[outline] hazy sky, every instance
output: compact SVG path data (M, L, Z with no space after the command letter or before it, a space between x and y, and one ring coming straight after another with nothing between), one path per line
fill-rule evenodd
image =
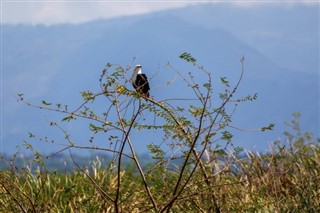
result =
M215 1L197 1L157 0L158 1L151 0L147 1L117 0L95 0L91 1L81 0L1 0L1 23L6 23L15 24L19 23L32 24L42 24L49 25L63 23L81 23L97 19L106 18L110 18L122 16L147 13L162 10L174 8L185 7L191 5L211 2ZM264 3L260 1L254 1L231 1L232 5L243 7L259 6L272 2L270 1L263 1ZM285 1L287 6L289 7L294 4L299 3L314 3L318 1L312 0L314 1Z
M180 1L105 1L85 1L81 0L75 1L60 1L56 0L46 1L16 1L12 0L8 1L4 0L2 3L2 23L24 23L39 24L39 23L48 25L60 23L80 23L102 18L108 18L146 13L173 8L185 7L193 4L197 4L196 2Z

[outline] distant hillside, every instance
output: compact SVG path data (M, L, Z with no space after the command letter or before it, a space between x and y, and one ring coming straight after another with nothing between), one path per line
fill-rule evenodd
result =
M42 112L17 103L14 98L15 93L24 93L31 101L38 102L45 100L56 102L68 103L73 106L80 102L80 92L87 89L97 89L99 75L104 66L108 62L125 66L131 63L132 59L136 57L135 63L140 63L149 77L159 71L149 84L155 88L173 77L165 65L170 62L183 72L187 72L191 68L177 57L183 52L189 52L210 71L216 80L221 76L227 76L233 83L240 74L240 56L245 55L245 76L238 93L244 95L257 92L259 97L258 101L238 106L234 119L235 125L245 128L254 128L263 126L271 122L276 123L276 131L261 133L245 133L235 132L235 143L250 148L255 147L260 150L264 150L269 142L278 138L284 130L283 121L291 119L291 112L301 112L303 125L306 131L311 131L318 134L319 127L319 66L318 62L319 52L317 45L319 33L314 28L318 23L316 9L308 7L296 7L290 10L271 7L260 8L258 12L248 12L247 8L235 10L232 6L205 5L144 15L108 20L101 20L78 25L35 26L17 25L2 25L2 32L3 108L3 122L2 151L11 153L27 136L27 132L33 131L42 135L53 135L58 134L46 125L46 119L61 119L48 112ZM167 88L151 90L155 99L174 98L188 95L178 83ZM81 133L88 129L80 125L75 127L76 136L81 139L81 143L87 143L88 133ZM51 152L45 145L41 143L34 145L43 151ZM268 31L282 35L275 38L267 35ZM139 144L142 153L145 149L145 144ZM301 69L305 63L306 70ZM266 32L266 36L259 35ZM276 58L282 58L279 62ZM310 39L305 41L306 36Z

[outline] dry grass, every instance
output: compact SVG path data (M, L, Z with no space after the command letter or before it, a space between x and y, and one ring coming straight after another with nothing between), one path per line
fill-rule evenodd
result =
M175 203L171 210L175 212L185 211L202 212L210 212L215 211L210 199L213 193L222 212L320 212L320 150L319 141L314 140L309 134L298 134L293 136L289 134L286 144L278 142L274 143L270 152L262 155L248 151L245 158L240 159L230 155L227 159L234 159L227 166L225 161L217 161L207 164L213 171L210 178L213 188L208 190L200 174L196 174ZM112 200L116 193L117 173L102 167L98 159L90 167L75 171L70 174L64 174L46 171L40 168L35 171L23 170L16 172L4 170L0 172L0 212L114 212L114 205ZM128 167L121 172L121 177L123 184L120 194L120 212L135 212L152 211L152 206L149 200L145 198L146 194L142 183L132 167ZM172 187L178 176L172 171L162 167L147 175L151 191L159 205L167 203Z

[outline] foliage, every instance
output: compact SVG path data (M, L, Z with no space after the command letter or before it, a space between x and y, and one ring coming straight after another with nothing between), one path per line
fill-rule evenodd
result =
M320 208L320 148L319 140L313 139L311 134L297 131L292 133L287 132L284 141L276 141L271 147L270 152L262 155L248 151L244 157L237 157L230 152L220 159L212 159L209 163L215 172L210 177L213 191L206 187L201 173L197 172L194 176L194 180L188 185L172 207L172 211L190 211L194 212L209 211L214 208L209 198L213 192L222 212L319 212ZM6 212L110 212L114 212L113 199L117 190L117 173L111 171L113 166L103 167L99 158L91 164L68 174L36 169L35 173L27 169L13 172L6 170L0 172L0 212ZM126 212L155 211L145 197L145 189L140 177L135 171L134 165L129 165L120 172L123 187L121 188L122 200L119 211ZM161 167L146 172L150 189L158 203L165 202L178 178L178 174L173 166L169 168Z
M235 97L244 72L244 57L240 61L242 66L239 79L234 85L225 77L220 78L224 91L213 94L211 74L198 64L196 59L188 53L183 53L180 58L193 65L194 73L183 74L170 64L167 65L185 82L186 89L192 92L194 99L192 103L188 104L181 100L177 106L172 99L158 100L140 94L130 89L128 77L132 66L124 67L107 63L99 79L100 92L85 91L81 93L83 101L77 108L73 109L66 105L43 101L38 105L26 101L23 94L18 94L18 100L39 109L53 111L62 115L61 121L49 121L50 126L57 128L66 139L60 151L50 156L69 150L72 159L71 151L75 149L97 150L111 153L113 157L108 167L102 169L99 159L91 165L92 169L81 167L73 160L78 170L71 174L49 173L45 168L41 154L33 150L40 167L35 171L28 169L18 172L14 170L1 172L1 192L5 195L1 201L4 211L42 211L121 212L138 212L143 211L160 212L195 211L212 212L259 209L270 209L280 207L271 205L276 200L269 200L266 207L260 189L255 188L261 185L260 178L262 174L258 172L270 158L269 166L276 162L272 154L257 162L254 154L248 154L249 160L239 159L239 154L244 150L240 147L234 147L232 141L233 137L232 130L241 128L231 126L234 111L239 102L256 100L257 94L244 97ZM73 121L87 123L91 135L87 146L80 145L64 127L65 122L71 125ZM135 150L135 135L140 132L154 134L151 141L149 137L143 139L153 159L144 167ZM35 139L59 145L53 140L39 137L35 134L29 133L31 141ZM107 105L102 111L94 104L101 99ZM275 125L271 124L266 127L259 128L255 131L271 130ZM206 80L201 84L195 81L194 74ZM152 123L143 116L147 115L158 119ZM97 146L95 141L103 138L104 145ZM32 150L32 145L26 142L26 146ZM212 100L217 95L221 100ZM272 178L270 184L276 186ZM123 164L125 158L129 163ZM269 192L273 188L265 188ZM251 188L252 183L256 184ZM245 193L241 193L241 188Z

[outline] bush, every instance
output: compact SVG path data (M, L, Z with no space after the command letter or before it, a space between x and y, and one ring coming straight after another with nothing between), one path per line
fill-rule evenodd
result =
M53 153L50 157L68 150L73 163L77 168L74 172L67 174L47 170L42 155L34 150L36 162L39 167L34 171L31 167L21 170L12 167L11 171L5 170L1 172L0 205L1 211L42 212L46 211L63 212L67 211L86 212L138 212L142 211L161 212L197 211L201 212L266 211L319 211L319 141L315 141L309 133L302 134L299 127L298 117L291 123L294 130L299 130L296 135L286 133L288 143L276 142L268 154L260 154L247 151L247 156L240 157L243 148L232 146L231 120L234 110L240 102L255 100L257 94L236 98L236 93L244 72L244 58L241 59L242 68L239 79L234 86L224 77L219 78L224 91L213 94L211 75L188 52L179 56L187 62L192 64L198 75L202 74L206 79L203 83L196 82L192 73L184 74L168 64L186 84L186 88L193 92L194 101L187 105L181 99L178 105L173 103L172 99L164 100L156 100L131 90L128 84L128 77L131 67L123 68L118 65L107 64L99 80L101 90L97 92L87 91L82 92L83 102L71 111L67 105L55 104L45 101L38 105L26 101L23 94L18 94L18 99L30 106L52 111L64 115L60 122L49 121L50 126L57 128L63 135L66 143L57 153ZM75 149L97 150L112 154L112 159L105 168L98 157L91 165L79 166L71 151ZM86 147L78 144L64 127L64 123L78 122L87 123L91 136ZM152 159L146 163L135 152L135 135L142 132L153 133L155 139L147 145ZM94 105L98 99L108 103L107 111L102 111ZM153 123L149 123L142 116L148 113L158 119ZM40 138L29 132L30 138L55 143L55 141L47 138ZM97 146L94 141L109 138L103 146ZM261 131L271 130L275 125L271 124L256 130ZM33 150L30 144L26 143L27 148ZM219 100L213 101L214 97L219 97Z

